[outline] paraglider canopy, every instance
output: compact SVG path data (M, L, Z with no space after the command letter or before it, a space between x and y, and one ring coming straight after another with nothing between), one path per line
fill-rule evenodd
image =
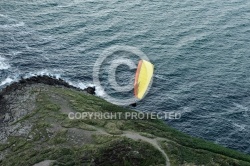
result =
M151 83L154 70L154 68L153 64L145 60L140 60L138 64L138 65L135 78L134 87L134 94L138 99L142 99L147 91L150 84Z

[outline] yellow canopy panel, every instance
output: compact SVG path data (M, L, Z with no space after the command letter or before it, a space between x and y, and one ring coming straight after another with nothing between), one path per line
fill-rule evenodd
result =
M145 60L140 60L138 65L135 78L134 87L134 94L138 99L142 99L148 88L152 79L153 74L154 70L154 65L149 62Z

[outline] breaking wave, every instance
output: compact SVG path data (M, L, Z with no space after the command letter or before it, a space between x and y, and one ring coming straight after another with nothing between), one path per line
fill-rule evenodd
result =
M11 67L10 66L8 63L7 61L6 63L6 59L2 57L0 57L0 70L5 70Z

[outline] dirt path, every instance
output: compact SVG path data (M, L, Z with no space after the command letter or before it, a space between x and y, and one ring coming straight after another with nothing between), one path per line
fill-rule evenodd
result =
M32 166L49 166L55 161L53 160L46 160L44 161L43 161Z
M166 140L166 139L158 137L154 138L150 138L143 136L136 132L130 131L123 131L123 134L116 136L123 136L132 139L136 141L141 140L146 142L150 144L156 148L156 149L160 151L165 158L166 160L166 166L170 166L170 162L169 158L165 152L158 143L158 141L162 140ZM70 106L69 108L69 103L64 99L60 96L51 96L51 97L53 101L61 106L61 112L67 114L70 112L74 112L74 111ZM89 132L97 134L112 135L108 133L103 129L95 126L91 126L97 130L95 131L91 131L81 130L88 133L85 133L89 135Z
M167 155L163 149L159 146L158 142L159 138L155 138L153 139L142 136L139 134L135 132L128 131L124 131L124 134L121 135L124 136L128 138L130 138L137 141L138 140L142 140L149 143L159 150L164 156L166 160L166 166L170 166L170 161Z
M60 111L65 114L71 113L72 112L76 112L70 107L70 103L65 99L59 95L52 95L50 96L52 101L56 104L60 106Z
M145 137L135 132L131 131L123 131L123 134L117 136L124 136L128 138L132 139L136 141L141 140L151 144L153 146L157 149L162 153L166 160L166 166L170 166L170 162L169 158L165 152L160 146L158 143L159 140L164 140L164 138L157 137L155 138L151 138ZM97 131L94 132L101 134L112 135L108 133L104 130L100 128L96 128Z

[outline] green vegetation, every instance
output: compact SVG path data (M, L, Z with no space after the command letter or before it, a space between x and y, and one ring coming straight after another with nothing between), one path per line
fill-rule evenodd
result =
M14 125L19 123L23 126L28 124L32 124L31 130L26 137L22 136L10 136L6 144L0 144L0 151L4 154L4 158L0 161L0 165L9 166L31 165L46 160L53 160L53 165L65 166L76 165L101 165L105 166L114 165L139 165L143 166L152 165L166 165L166 159L162 153L155 146L146 140L157 141L160 147L167 155L170 160L171 165L243 165L250 165L250 156L197 138L191 137L176 130L168 126L159 120L134 120L130 119L116 120L94 119L88 119L70 120L66 112L123 112L122 117L128 112L133 111L109 103L102 99L76 90L59 87L46 86L44 87L39 87L39 90L30 90L30 93L36 94L36 109L31 113L12 124ZM125 133L129 132L140 134L144 140L127 138Z
M150 165L160 165L160 164L164 165L165 161L165 159L163 158L161 153L149 144L142 141L132 141L129 139L122 138L111 142L105 146L102 146L98 152L95 164L100 165L112 165L116 166L125 165L139 165L143 166Z

